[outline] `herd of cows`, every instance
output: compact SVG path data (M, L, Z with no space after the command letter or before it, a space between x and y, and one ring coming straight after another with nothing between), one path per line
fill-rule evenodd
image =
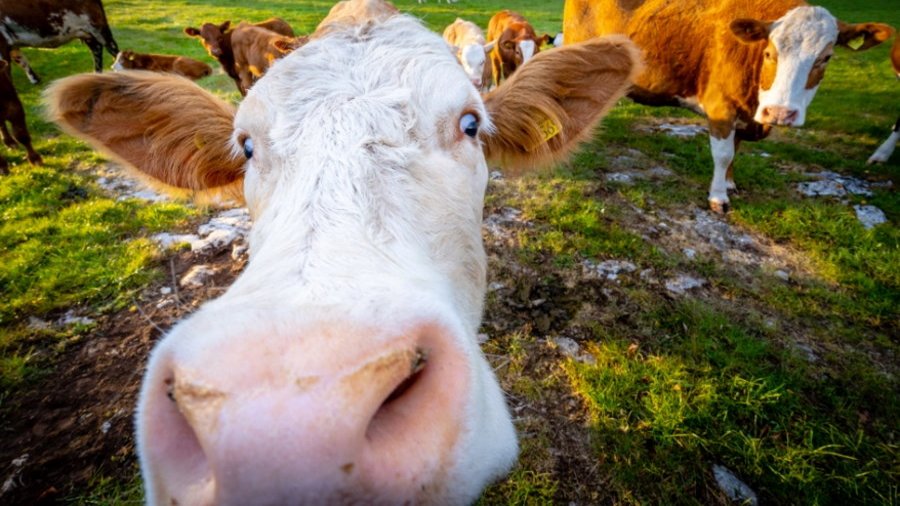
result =
M474 501L489 482L507 473L517 456L516 434L500 387L476 340L485 295L486 261L481 235L482 208L489 166L534 167L566 159L622 95L645 104L686 106L708 117L714 171L708 202L715 211L727 211L734 153L739 141L765 138L772 126L801 126L836 44L863 51L891 38L894 29L879 23L849 24L799 0L724 0L720 2L648 0L566 0L562 36L539 35L521 15L503 10L490 21L486 35L477 25L458 18L440 37L383 0L339 1L311 34L299 36L279 17L258 23L209 23L183 32L198 39L245 95L237 109L191 82L212 73L207 64L186 57L118 52L99 0L42 2L42 14L26 13L25 2L0 0L0 82L5 116L32 163L41 163L31 146L6 61L28 65L17 51L22 46L55 46L75 37L86 41L100 71L103 47L116 56L115 73L82 74L57 81L45 92L50 117L65 130L163 185L199 193L239 187L254 220L248 267L227 292L172 329L153 351L143 382L136 419L138 448L148 504L410 503L463 504ZM900 134L900 121L874 161L885 161ZM900 73L900 45L892 53Z

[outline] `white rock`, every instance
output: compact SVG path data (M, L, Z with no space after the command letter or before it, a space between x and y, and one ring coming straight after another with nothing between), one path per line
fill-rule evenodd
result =
M574 340L568 337L560 336L552 339L553 342L563 355L573 358L577 357L580 351L580 345Z
M165 287L161 287L159 291L161 295L167 295L171 294L173 290L172 288L168 286L163 286Z
M208 279L213 276L216 272L211 266L203 264L193 266L181 279L179 282L180 286L185 287L202 287Z
M684 248L682 251L683 253L688 259L693 260L696 256L697 253L696 250L689 248Z
M684 274L680 274L674 278L667 280L665 284L666 289L671 292L677 294L684 294L686 291L703 286L707 282L703 279L697 278Z
M634 175L629 173L621 172L615 172L606 174L606 178L608 182L620 183L627 184L632 184L634 180Z
M638 268L632 263L627 261L613 260L608 260L597 264L590 260L585 260L582 265L588 273L591 273L611 281L616 281L622 272L628 273L633 272Z
M28 330L45 330L50 329L51 325L48 321L32 316L29 317Z
M74 310L70 310L59 320L59 325L63 326L76 325L76 324L83 325L91 325L96 321L88 317L76 316Z
M774 272L774 275L778 278L787 283L790 279L790 273L784 270L779 269Z
M857 217L866 229L871 229L880 224L888 222L886 216L882 210L875 206L871 205L853 205Z
M163 232L165 233L154 234L150 239L163 249L167 249L178 244L188 243L189 244L199 240L199 236L192 234L172 234Z
M721 490L733 501L748 506L758 506L758 501L757 497L752 489L734 475L733 473L723 466L719 465L713 465L713 472L716 480Z
M686 138L694 137L695 136L706 133L707 129L703 125L685 124L682 125L665 123L658 126L659 130L673 137Z
M504 179L503 173L501 171L496 170L492 171L491 171L489 176L490 180L495 181L496 181Z

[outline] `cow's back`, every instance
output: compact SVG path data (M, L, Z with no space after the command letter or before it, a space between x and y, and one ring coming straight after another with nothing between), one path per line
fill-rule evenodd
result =
M894 71L900 78L900 35L897 35L891 52L891 59Z
M696 95L712 72L746 71L752 47L742 43L730 33L729 26L731 21L738 18L777 19L794 7L806 4L801 0L683 0L676 2L665 0L567 0L564 9L563 31L567 45L599 36L618 33L625 34L635 42L641 50L646 68L634 83L641 88L655 94L686 97Z
M100 0L86 0L74 2L59 0L0 0L0 31L13 47L26 46L55 47L76 38L80 38L90 33L90 27L109 26Z

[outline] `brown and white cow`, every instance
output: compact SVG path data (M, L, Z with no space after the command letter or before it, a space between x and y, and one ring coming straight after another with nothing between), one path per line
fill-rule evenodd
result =
M871 164L878 163L886 163L893 153L898 142L900 142L900 117L892 128L891 134L888 137L870 157L867 163ZM897 36L891 51L891 60L893 68L897 78L900 79L900 36Z
M533 27L521 14L508 10L504 10L495 14L489 21L487 39L495 43L490 55L494 85L507 78L520 66L528 61L539 52L542 44L551 43L554 38L549 35L537 36Z
M153 351L143 383L136 421L138 450L149 504L464 504L473 501L487 484L508 471L518 453L514 429L500 387L476 340L485 293L486 259L480 234L489 160L521 167L538 165L565 157L624 92L637 67L638 49L624 37L601 38L542 54L484 98L475 90L442 39L408 15L394 15L331 17L306 45L286 56L257 82L235 112L232 106L187 80L163 74L131 72L73 76L56 83L47 93L50 115L66 129L136 169L171 186L203 191L243 182L243 193L254 219L249 264L227 292L175 327ZM379 0L352 0L357 12L379 12Z
M0 55L6 61L16 61L23 69L32 83L39 83L39 78L21 53L13 54L11 59L10 51L23 47L35 47L54 48L75 39L81 39L89 48L93 57L95 72L102 72L102 55L104 47L114 58L119 51L110 29L101 0L0 0L0 36L6 40L9 48Z
M478 89L488 85L492 81L491 67L486 65L487 56L495 45L495 40L487 44L482 29L472 22L457 18L454 22L447 26L443 33L443 38L450 46L474 86Z
M42 163L42 159L32 146L31 139L27 127L24 108L13 85L8 67L9 63L4 60L0 60L0 134L4 143L9 147L14 148L20 145L26 149L28 159L31 164L38 165ZM8 174L8 164L5 158L0 155L0 174ZM6 126L8 121L12 131L12 136ZM0 48L4 44L0 42Z
M708 118L714 173L708 197L711 209L725 213L729 206L728 189L733 190L732 163L737 145L742 140L758 140L766 137L772 125L800 126L805 122L806 110L814 96L836 45L862 50L884 42L893 31L889 26L875 23L847 24L838 20L824 8L811 6L800 0L725 0L714 2L691 0L672 2L665 0L566 0L563 31L566 43L575 43L603 34L620 33L629 36L641 49L646 65L629 94L636 102L652 105L682 105L702 113Z
M126 70L142 70L173 73L195 80L211 75L212 69L208 64L188 57L173 55L138 53L128 50L119 52L112 66L113 70L119 71Z
M218 61L227 75L232 78L243 96L245 91L241 84L241 78L235 67L231 36L233 31L230 20L227 20L221 24L205 23L200 28L188 27L184 28L184 33L189 36L198 38L210 56ZM287 37L294 37L294 32L290 25L281 18L275 17L251 25L266 29Z

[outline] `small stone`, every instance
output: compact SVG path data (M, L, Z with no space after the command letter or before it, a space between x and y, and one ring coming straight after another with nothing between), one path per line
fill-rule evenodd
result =
M673 293L681 295L689 290L703 286L707 282L700 278L695 278L688 275L681 274L674 278L666 281L665 286L667 290Z
M628 173L618 172L610 173L605 176L608 182L620 183L625 184L629 184L633 183L634 176Z
M110 420L106 420L101 426L100 429L102 434L107 434L109 431L112 425Z
M161 295L167 295L171 294L173 290L172 288L168 286L163 286L165 287L161 287L159 291Z
M490 180L495 181L503 180L504 178L503 174L501 171L496 170L492 171L491 171L489 176Z
M690 138L702 134L706 132L706 128L700 125L686 124L682 125L665 123L658 126L659 130L672 137L685 138Z
M185 287L200 287L204 285L208 279L214 275L216 271L208 265L195 265L183 276L179 282L180 286Z
M611 281L617 280L620 274L624 272L628 273L636 271L637 267L632 263L627 261L613 260L609 260L596 264L588 259L583 262L584 268L590 272Z
M249 249L249 245L245 242L238 242L233 245L231 255L232 260L237 260L246 255Z
M60 319L59 324L60 326L79 325L92 325L96 321L88 317L76 316L74 310L70 310Z
M739 479L729 470L723 466L719 465L713 465L713 472L716 480L721 490L733 501L748 506L758 506L758 501L757 497L751 488Z
M50 328L51 324L45 320L35 317L31 316L29 317L28 330L46 330Z
M662 166L656 166L647 170L647 174L651 177L656 178L666 178L674 176L676 174L671 170Z
M506 288L506 285L502 283L498 282L491 282L488 287L488 291L492 292L500 290Z
M152 236L149 238L164 250L176 245L185 243L189 244L199 240L199 236L192 234L180 234L160 233Z
M871 229L880 224L887 223L887 218L883 211L877 207L872 205L854 205L853 207L858 219L863 225L865 229Z
M689 248L684 248L682 251L685 256L690 260L693 260L696 256L697 253L696 250Z
M571 358L575 358L579 354L580 346L575 340L567 337L557 337L552 339L552 341L562 354Z

